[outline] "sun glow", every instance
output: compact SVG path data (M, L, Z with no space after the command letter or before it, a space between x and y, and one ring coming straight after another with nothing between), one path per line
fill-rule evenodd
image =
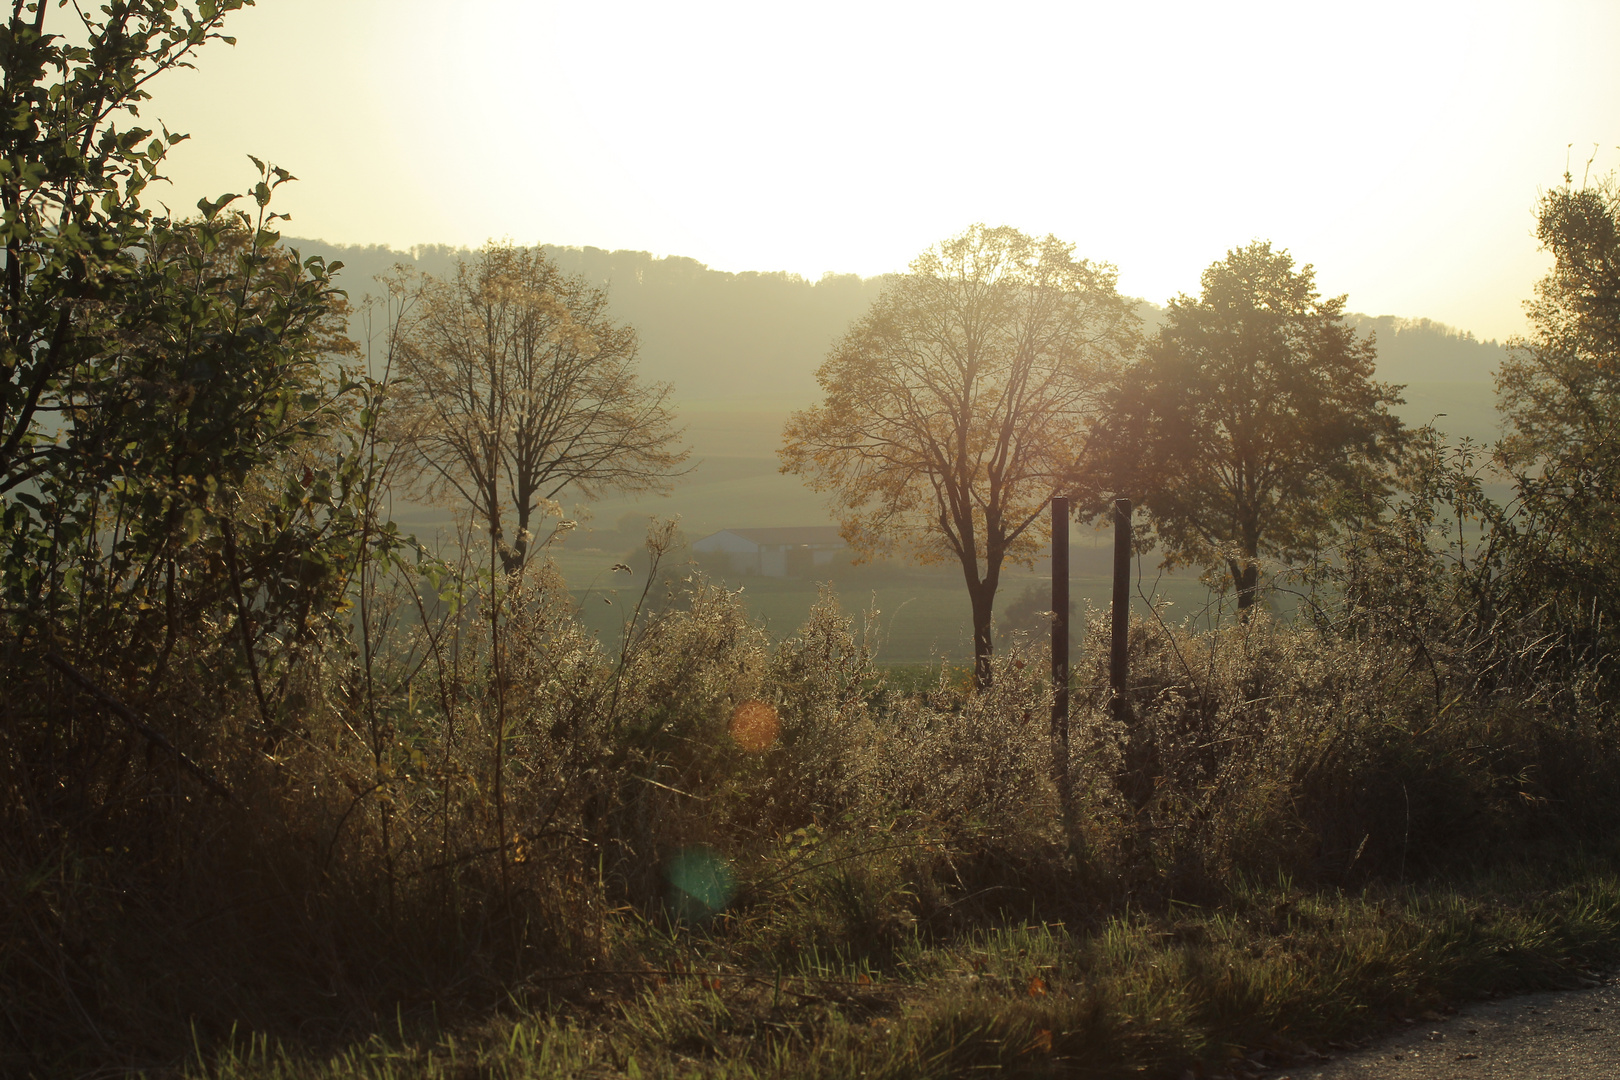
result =
M447 5L420 0L277 0L239 15L237 49L209 45L196 72L169 77L149 114L198 137L174 157L175 206L244 184L244 154L268 155L301 176L290 233L347 243L479 243L490 237L686 254L720 268L878 273L902 268L919 250L977 220L1076 241L1082 255L1117 263L1123 291L1157 301L1196 288L1198 271L1230 248L1264 237L1316 264L1326 293L1349 292L1353 309L1432 317L1497 337L1520 326L1519 303L1545 265L1529 232L1535 191L1557 181L1572 141L1582 162L1592 142L1620 134L1620 75L1604 54L1620 33L1620 9L1601 4L1193 5L1014 4L996 10L950 4L562 5L493 0ZM1599 168L1620 165L1612 148Z

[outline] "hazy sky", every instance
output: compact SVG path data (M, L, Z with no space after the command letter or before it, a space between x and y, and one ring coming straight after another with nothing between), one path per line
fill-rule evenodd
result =
M976 221L1053 233L1120 267L1122 290L1157 302L1197 287L1199 271L1234 246L1265 237L1315 265L1324 292L1348 294L1352 310L1436 319L1495 338L1522 327L1521 303L1547 264L1532 235L1537 192L1558 182L1569 160L1578 181L1595 146L1599 175L1620 168L1620 4L1614 0L1438 3L1152 3L646 2L507 0L263 0L230 20L238 46L209 45L194 71L165 76L145 114L195 136L170 158L175 193L152 192L177 208L250 182L249 152L274 160L302 178L277 203L295 216L288 233L342 243L475 245L490 237L688 255L720 269L874 273L902 269L920 250Z

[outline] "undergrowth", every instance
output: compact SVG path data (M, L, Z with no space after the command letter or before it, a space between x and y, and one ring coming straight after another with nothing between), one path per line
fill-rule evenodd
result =
M1138 620L1131 628L1131 686L1122 710L1105 696L1103 628L1093 626L1078 667L1069 760L1055 760L1043 646L1013 642L980 693L947 667L921 685L892 685L876 665L875 619L846 614L829 591L794 636L773 644L726 589L658 569L667 529L650 537L652 573L615 652L586 632L554 566L538 560L516 574L401 566L375 576L350 629L266 656L257 675L231 663L209 624L171 646L173 678L151 680L92 655L27 668L49 643L15 637L4 711L6 884L0 899L3 1068L24 1076L126 1069L201 1075L615 1075L954 1076L991 1067L1021 1075L1221 1074L1259 1050L1284 1059L1474 993L1566 984L1585 966L1614 960L1620 889L1611 873L1620 783L1605 682L1528 630L1512 683L1497 677L1506 640L1455 649L1443 665L1418 662L1407 638L1361 621L1252 619L1208 631ZM184 761L133 726L125 713L165 728ZM1074 799L1065 809L1056 777L1066 769Z

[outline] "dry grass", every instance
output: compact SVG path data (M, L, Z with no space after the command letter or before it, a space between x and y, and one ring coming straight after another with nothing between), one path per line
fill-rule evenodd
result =
M732 594L698 579L652 578L617 652L584 630L555 568L539 563L517 578L403 576L365 596L355 632L265 658L276 726L210 623L176 648L171 677L154 684L105 657L94 674L233 790L232 804L213 797L87 698L45 675L15 680L3 708L6 886L0 894L0 1064L20 1075L181 1066L218 1075L435 1074L957 1075L988 1066L1019 1074L1114 1075L1130 1069L1225 1068L1231 1051L1352 1037L1392 1011L1423 1009L1476 988L1544 985L1606 955L1616 927L1616 885L1605 875L1620 814L1620 777L1607 698L1562 668L1525 660L1508 686L1472 670L1478 650L1420 664L1400 634L1264 619L1200 633L1146 621L1132 626L1131 724L1117 726L1104 706L1097 629L1086 648L1071 759L1079 812L1067 828L1056 794L1041 650L1005 650L991 691L974 696L948 669L923 688L892 689L875 663L873 625L824 596L798 634L774 646ZM1453 887L1551 854L1577 862L1529 882ZM1524 897L1565 880L1588 882L1532 903Z

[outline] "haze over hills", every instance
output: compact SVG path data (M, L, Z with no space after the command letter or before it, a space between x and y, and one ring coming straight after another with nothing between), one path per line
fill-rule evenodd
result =
M604 499L591 508L596 523L609 527L626 514L679 514L693 538L725 527L824 524L828 520L822 498L778 471L775 453L787 413L817 400L814 373L830 347L881 293L885 279L830 274L817 281L783 272L732 273L713 270L693 259L642 252L547 246L545 251L564 269L606 289L614 317L637 328L644 377L672 383L696 466L668 498ZM1381 378L1406 385L1403 418L1413 425L1435 419L1449 433L1487 441L1496 435L1492 372L1506 355L1504 346L1428 320L1354 314L1349 319L1361 333L1376 333ZM402 263L441 276L453 273L456 260L474 253L438 245L401 252L382 247L348 247L290 238L287 245L345 263L338 279L357 303L374 287L373 278ZM1138 310L1150 330L1163 309L1143 301ZM442 518L437 512L423 511L422 522Z
M723 273L681 256L655 257L646 252L544 246L561 268L607 290L615 317L635 327L641 336L643 369L649 377L673 382L681 401L795 408L815 398L814 371L830 346L881 292L885 279L829 274L817 282L786 272ZM1501 344L1430 320L1353 314L1348 317L1360 332L1377 334L1380 377L1398 383L1487 382L1506 352ZM436 245L401 253L384 247L339 246L311 240L288 239L287 245L345 263L339 279L357 301L371 288L374 277L401 263L438 276L453 273L456 260L473 252ZM1149 330L1158 322L1162 307L1141 300L1139 310Z
M656 258L644 252L544 247L562 269L606 289L615 318L636 328L641 340L641 367L647 378L674 383L680 401L787 411L815 399L814 372L831 344L878 297L884 279L832 274L816 282L783 272L735 274L715 271L694 260L677 256ZM379 247L339 247L315 241L287 240L289 246L345 262L339 278L356 302L368 291L375 276L403 263L442 277L453 273L456 259L474 253L445 247L419 248L408 254Z

